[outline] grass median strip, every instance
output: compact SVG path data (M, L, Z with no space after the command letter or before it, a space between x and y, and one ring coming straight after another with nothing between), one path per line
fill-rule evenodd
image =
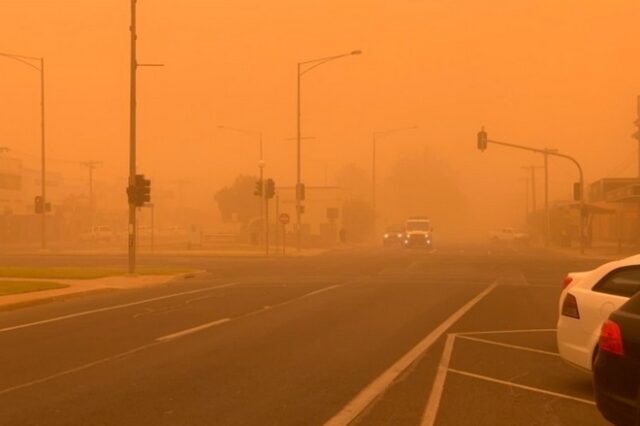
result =
M44 279L90 279L103 278L113 276L124 275L128 272L125 268L117 267L17 267L0 267L0 277L9 278ZM181 273L194 272L188 269L167 267L141 267L138 271L138 275L176 275Z
M56 289L65 288L69 286L55 282L37 281L5 280L4 280L0 280L0 296L23 293L33 292Z

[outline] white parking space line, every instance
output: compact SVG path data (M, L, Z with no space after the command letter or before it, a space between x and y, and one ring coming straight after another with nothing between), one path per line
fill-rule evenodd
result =
M530 391L556 397L575 401L590 405L595 405L595 401L576 397L547 390L538 388L515 383L486 376L450 368L447 371L460 375L490 382Z
M443 391L447 373L449 366L455 340L456 336L453 334L449 334L447 338L436 376L432 388L427 405L423 414L421 424L423 426L430 426L434 424Z
M492 345L514 349L552 356L559 357L559 353L542 350L528 347L510 344L499 342L467 336L462 335L458 335L457 337L463 339Z
M596 404L593 401L585 399L532 387L464 371L449 368L454 343L456 338L518 350L536 353L549 356L560 357L559 353L541 350L523 346L509 344L480 338L470 337L476 335L530 333L538 333L555 332L555 329L520 329L518 330L502 330L471 332L454 333L448 335L435 379L432 388L422 419L421 426L433 426L435 422L445 384L447 373L450 372L491 382L558 397L573 400L592 405Z
M224 318L194 327L178 332L163 336L155 339L157 341L162 342L171 340L203 330L225 323L230 321L230 318Z
M456 311L408 352L361 391L341 410L326 423L325 426L341 426L348 425L394 382L400 374L404 371L411 365L443 335L449 328L495 288L497 284L493 283Z
M226 288L237 285L237 283L227 283L225 284L213 286L187 291L141 300L133 302L121 304L70 314L37 321L3 328L0 328L0 333L36 326L89 315L104 312L130 307L144 304L161 300L164 300L181 296L200 293L217 289Z
M555 328L551 329L524 329L502 330L479 331L461 332L456 333L456 335L461 336L483 335L492 334L501 334L524 333L537 333L552 332L556 332Z

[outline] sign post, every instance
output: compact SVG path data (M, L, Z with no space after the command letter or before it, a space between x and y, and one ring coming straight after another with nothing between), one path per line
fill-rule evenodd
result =
M278 220L282 226L282 252L284 256L286 253L286 225L290 222L290 218L289 214L285 213L281 213L278 217Z

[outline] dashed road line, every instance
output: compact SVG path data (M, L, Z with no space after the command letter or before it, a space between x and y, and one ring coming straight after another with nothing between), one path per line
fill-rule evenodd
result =
M178 332L163 336L155 339L156 341L160 342L164 342L168 341L191 334L231 321L230 317L217 320L207 323Z
M0 396L11 392L47 382L71 374L85 370L95 366L108 363L159 345L168 343L176 339L186 336L220 325L236 320L252 316L276 308L288 305L296 301L316 295L342 286L340 283L307 293L276 305L266 306L257 310L231 318L223 318L163 336L157 338L152 342L121 353L94 361L41 378L0 390Z
M235 286L238 283L228 283L226 284L212 286L204 288L166 295L142 300L85 311L75 313L37 321L3 328L0 328L0 333L46 324L52 323L74 318L125 308L139 305L156 301L163 300L191 294L201 293L207 291Z

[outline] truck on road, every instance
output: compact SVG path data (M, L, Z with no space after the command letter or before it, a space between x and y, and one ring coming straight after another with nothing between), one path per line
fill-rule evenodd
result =
M412 217L408 218L405 224L405 234L404 247L407 248L417 247L426 248L433 248L433 228L430 219L421 216L419 217Z

